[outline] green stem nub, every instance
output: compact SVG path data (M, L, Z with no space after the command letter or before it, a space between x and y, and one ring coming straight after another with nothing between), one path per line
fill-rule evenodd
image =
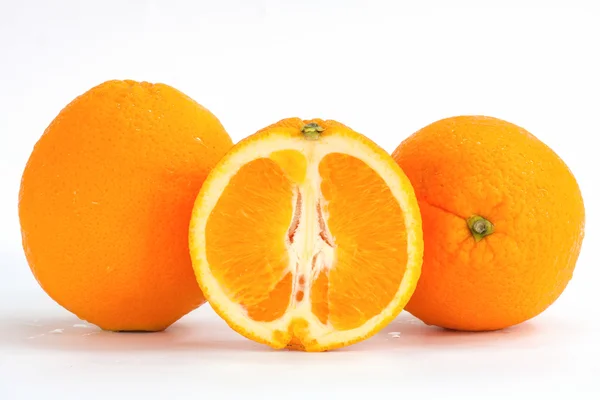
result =
M320 135L324 130L324 128L323 128L316 123L311 123L304 125L305 126L301 130L307 140L315 140L319 139Z
M488 220L482 217L477 215L473 215L467 219L467 224L476 242L478 242L487 236L494 232L494 225Z

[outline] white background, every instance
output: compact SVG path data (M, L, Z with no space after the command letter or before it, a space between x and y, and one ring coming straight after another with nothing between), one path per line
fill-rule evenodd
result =
M598 238L599 211L598 168L600 93L600 14L595 1L524 1L472 2L312 0L308 1L244 0L180 1L0 1L0 399L69 399L124 398L134 395L161 398L326 398L353 395L374 398L537 398L561 394L570 399L600 399L600 355ZM553 148L569 165L580 183L587 210L587 233L574 278L558 302L536 319L505 331L483 334L450 333L425 326L406 313L373 339L342 351L314 354L270 351L233 333L206 306L182 319L166 332L154 334L110 334L83 323L50 300L33 279L20 248L17 199L20 176L32 146L63 106L91 87L112 78L165 82L187 93L218 116L235 141L279 119L292 116L336 119L367 135L391 152L407 135L438 119L459 114L486 114L520 124Z

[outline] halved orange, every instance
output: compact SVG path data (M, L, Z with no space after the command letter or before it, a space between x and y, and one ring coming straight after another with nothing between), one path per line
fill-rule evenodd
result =
M337 122L319 120L305 121L295 118L281 121L260 131L237 144L217 165L208 176L196 200L190 226L190 252L197 279L203 292L215 311L238 333L274 348L288 347L310 351L323 351L352 344L372 336L398 315L412 295L419 277L423 253L422 229L418 205L410 182L389 154L364 136Z

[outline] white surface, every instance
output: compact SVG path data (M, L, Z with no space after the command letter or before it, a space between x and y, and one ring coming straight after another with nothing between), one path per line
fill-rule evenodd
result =
M0 189L0 399L67 399L124 398L135 394L151 398L300 398L355 394L375 398L541 398L559 394L571 399L600 399L598 360L600 356L598 314L600 273L597 254L599 214L598 169L600 90L598 1L545 1L545 8L536 8L533 1L456 2L434 9L435 1L422 1L417 9L394 1L217 1L45 2L0 0ZM574 278L562 297L540 317L507 331L482 334L459 334L428 328L405 314L375 338L342 351L314 354L269 351L234 334L205 305L162 334L109 334L87 326L51 301L39 288L28 269L21 250L17 212L17 193L21 171L36 140L63 106L90 87L114 77L167 83L180 89L214 112L236 140L286 116L334 118L371 137L389 151L415 130L438 119L457 114L484 114L503 118L527 128L559 153L578 177L587 207L587 233Z
M291 399L305 399L308 394L317 399L340 395L377 396L381 398L507 398L535 398L539 395L564 395L570 399L598 399L599 356L598 328L563 313L548 313L536 320L504 331L482 334L455 333L427 327L406 313L375 337L345 350L316 354L268 350L235 334L205 306L162 333L107 333L85 324L55 307L41 307L45 299L35 295L36 310L11 307L2 314L0 340L0 395L2 399L41 398L77 399L124 398L139 394L145 398L198 398L227 399L284 397Z

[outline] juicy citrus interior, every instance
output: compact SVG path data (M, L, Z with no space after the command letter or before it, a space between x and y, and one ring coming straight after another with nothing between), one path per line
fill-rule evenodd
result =
M406 178L390 157L366 139L340 124L320 121L325 128L319 140L310 141L302 136L301 129L305 122L294 118L275 125L240 143L222 160L208 179L197 200L190 233L192 256L198 279L209 301L234 329L249 337L277 348L290 345L311 350L324 350L356 342L373 334L400 311L412 293L419 274L422 254L421 229L418 210L412 189Z

